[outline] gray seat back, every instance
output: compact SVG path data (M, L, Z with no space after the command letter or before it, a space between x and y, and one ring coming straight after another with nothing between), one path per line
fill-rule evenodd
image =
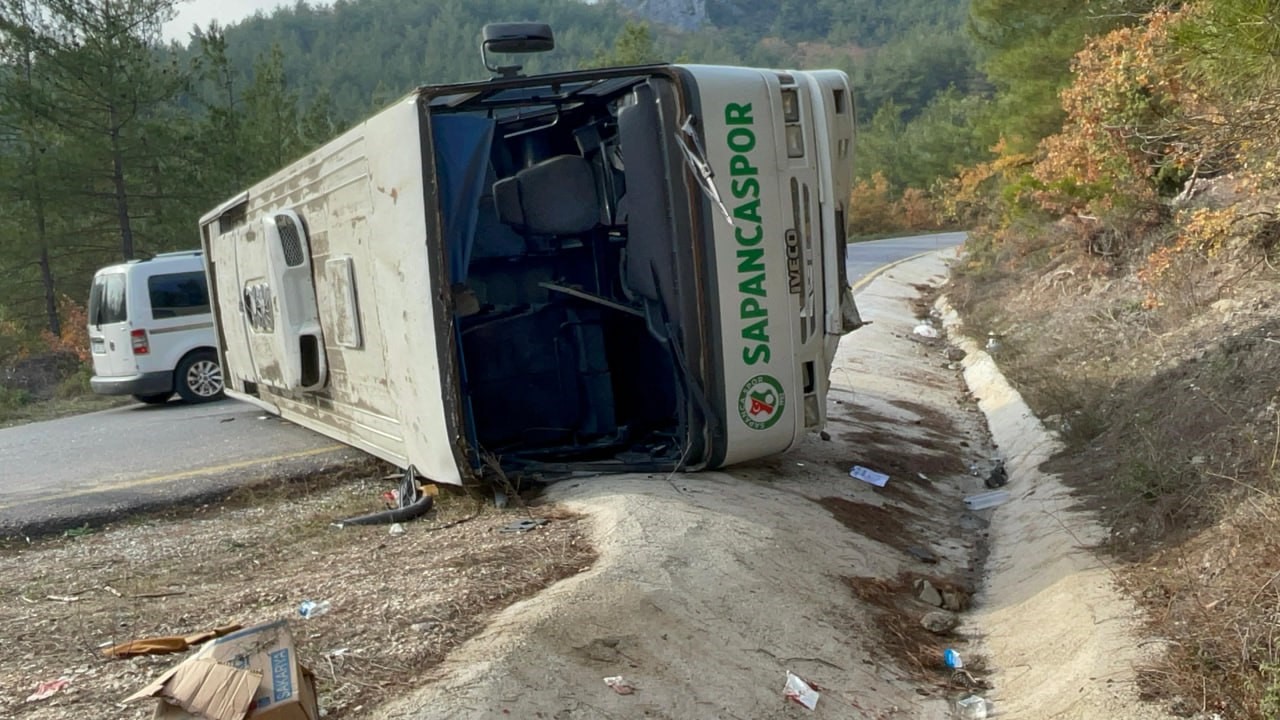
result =
M583 234L599 226L601 218L601 207L595 176L588 161L579 156L561 155L538 163L494 184L493 191L498 215L503 222L527 234L551 236Z
M654 89L646 83L634 89L636 102L621 109L618 115L619 140L625 171L626 193L619 203L619 214L625 216L627 231L625 282L629 291L644 298L650 332L660 339L665 339L662 317L670 318L674 305L675 273L673 217L667 191L669 184L664 156L661 118Z

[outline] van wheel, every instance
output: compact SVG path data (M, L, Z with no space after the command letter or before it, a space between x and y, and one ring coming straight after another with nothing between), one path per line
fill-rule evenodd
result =
M173 394L171 391L167 393L140 395L133 395L134 398L140 402L151 405L165 404L170 399Z
M222 397L224 388L222 372L215 354L209 351L198 351L188 355L180 362L175 372L177 393L188 403L206 402Z

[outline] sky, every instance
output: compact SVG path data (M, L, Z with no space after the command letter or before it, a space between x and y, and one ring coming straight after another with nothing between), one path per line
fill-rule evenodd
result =
M206 26L210 20L216 19L224 25L244 19L258 10L268 13L277 6L292 3L287 0L188 0L177 5L177 18L164 26L163 35L166 40L177 40L185 42L193 25Z

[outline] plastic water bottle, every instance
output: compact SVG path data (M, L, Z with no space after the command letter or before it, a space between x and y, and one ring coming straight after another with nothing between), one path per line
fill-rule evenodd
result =
M305 619L310 619L326 613L331 607L330 602L326 600L317 602L308 600L301 603L299 607L299 614Z
M987 704L985 699L976 695L971 695L957 701L957 717L963 720L985 720L988 716Z

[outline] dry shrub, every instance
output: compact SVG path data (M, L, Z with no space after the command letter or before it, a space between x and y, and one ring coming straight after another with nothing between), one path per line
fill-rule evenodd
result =
M870 180L859 180L854 186L851 192L849 218L849 232L854 235L870 235L879 233L892 232L902 229L901 222L894 212L890 185L884 174L877 171Z
M850 196L849 232L857 237L908 231L932 231L944 227L941 210L934 199L926 191L916 188L907 188L898 196L883 173L877 172L868 180L859 180L855 184Z
M59 315L61 326L59 335L46 330L41 333L41 338L49 350L56 353L63 352L75 354L82 363L88 363L91 359L87 317L87 308L64 294L58 301Z
M1274 531L1280 516L1280 499L1255 487L1229 519L1184 544L1165 550L1153 565L1129 574L1126 587L1143 603L1154 630L1170 640L1164 652L1140 672L1141 689L1148 698L1166 700L1177 714L1218 713L1223 717L1259 720L1280 717L1280 646L1275 635L1280 618L1280 539Z

